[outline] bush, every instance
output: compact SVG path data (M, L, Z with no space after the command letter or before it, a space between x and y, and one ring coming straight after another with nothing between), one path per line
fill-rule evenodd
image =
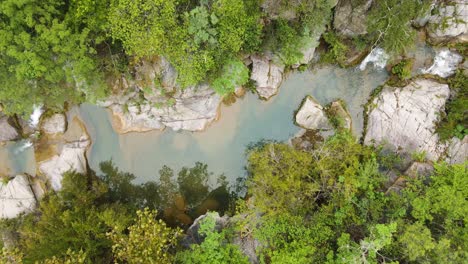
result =
M410 78L412 74L413 60L409 59L404 59L392 67L392 74L396 75L400 80L406 80Z
M439 135L442 140L447 140L455 136L462 140L468 133L468 111L466 106L468 105L468 77L462 70L458 70L456 74L449 79L449 85L455 96L448 101L446 105L446 114L439 123L437 127L437 131Z

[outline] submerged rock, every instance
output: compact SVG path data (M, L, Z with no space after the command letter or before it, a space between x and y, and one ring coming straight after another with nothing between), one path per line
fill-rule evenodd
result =
M27 176L23 175L17 175L17 176L7 182L9 183L0 183L0 218L16 218L19 214L32 211L36 205L36 199Z
M11 141L16 139L19 138L19 134L17 130L9 123L9 118L6 116L2 116L1 112L0 114L0 144L5 142L7 141Z
M332 127L328 119L322 106L311 96L307 96L303 102L300 108L296 114L295 119L296 123L303 128L313 130L331 130Z
M459 64L462 62L463 58L461 55L456 52L453 52L447 49L441 49L437 54L434 59L434 63L429 68L422 71L423 73L437 75L443 78L449 77L449 76L454 74Z
M80 173L87 173L87 168L86 151L91 143L90 139L82 123L76 118L75 118L66 132L61 139L56 142L56 146L53 148L60 149L57 153L39 162L38 167L39 173L47 178L51 186L55 190L60 190L62 186L61 183L64 173L68 171L74 171Z
M367 32L366 22L367 18L367 13L373 1L374 0L369 0L361 1L357 5L356 1L350 0L340 0L335 8L335 12L334 19L333 23L334 27L339 34L346 37L353 37L366 34Z
M257 90L260 97L264 99L268 99L277 93L282 80L284 70L284 66L275 64L271 58L266 55L262 56L253 55L251 58L253 66L252 67L252 73L250 79L256 82Z
M60 114L58 113L49 117L42 121L41 128L44 133L51 134L64 133L66 129L66 118L64 114Z
M454 1L450 1L443 3L439 6L437 14L432 16L429 20L428 31L429 38L432 43L438 44L438 43L451 41L458 42L468 42L468 2L465 0L456 0Z
M444 151L446 147L439 143L439 138L435 131L435 125L439 118L439 113L444 110L445 104L450 92L448 85L439 83L432 80L420 79L414 81L402 88L398 88L386 86L381 92L371 103L371 108L368 114L367 128L364 143L367 144L384 144L392 150L407 153L421 152L425 151L428 159L434 161L438 159Z

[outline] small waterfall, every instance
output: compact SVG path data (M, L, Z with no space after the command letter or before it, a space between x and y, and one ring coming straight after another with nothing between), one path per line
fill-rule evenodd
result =
M368 55L361 63L359 66L359 70L364 71L369 63L372 63L375 68L379 69L383 69L386 65L388 58L389 60L389 55L381 48L374 48Z
M30 117L29 122L30 125L35 128L36 127L37 127L40 118L44 111L42 108L42 106L38 106L34 105L33 108L34 108L33 112Z
M14 155L17 155L23 152L27 149L33 146L33 143L29 140L25 140L20 142L18 142L13 151Z
M445 78L455 73L458 65L462 60L462 56L455 52L451 52L451 51L447 49L443 49L438 52L434 59L434 63L427 69L422 69L422 73L426 74L430 74L437 75L443 78Z

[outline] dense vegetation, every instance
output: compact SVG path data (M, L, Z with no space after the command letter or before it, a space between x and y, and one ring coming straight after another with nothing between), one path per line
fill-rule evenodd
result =
M150 60L156 57L164 57L174 66L178 73L177 83L182 88L207 81L220 95L229 95L237 87L248 82L249 69L243 64L243 58L251 53L273 51L277 63L288 65L302 64L303 49L316 46L322 33L328 28L323 40L330 46L326 61L343 63L346 47L336 35L331 26L332 8L336 1L328 0L287 1L259 0L205 0L201 1L175 0L136 0L71 1L55 0L5 0L0 3L0 103L5 113L27 115L31 112L34 105L44 105L49 108L62 109L65 103L75 104L86 101L93 102L109 94L112 81L123 75L127 78L132 78L135 66L143 60ZM390 52L398 53L406 50L414 39L414 30L411 26L411 20L419 15L427 4L425 1L412 1L387 0L376 2L372 7L368 25L370 34L365 37L364 45L381 45Z
M77 263L216 263L248 263L248 258L234 242L236 237L260 241L255 253L263 263L421 263L462 263L467 257L466 217L468 213L468 176L466 164L456 165L437 163L431 176L407 174L392 183L385 174L397 165L398 159L389 159L377 150L360 144L350 135L346 133L333 136L311 153L296 149L281 143L261 142L248 151L247 197L238 200L236 208L225 211L232 218L223 229L216 228L216 217L210 213L201 221L198 232L201 238L190 243L190 250L181 228L187 227L180 218L168 216L168 212L176 210L195 217L205 212L207 208L197 213L196 204L203 204L210 196L205 180L208 174L206 164L180 170L177 181L171 179L172 171L166 167L160 172L161 182L142 185L131 185L132 175L120 172L109 163L101 165L105 176L85 175L67 173L64 178L63 189L44 198L36 212L2 224L15 233L18 238L15 248L4 249L4 260L21 259L25 264L40 261L47 263L61 263L71 259ZM195 201L185 202L190 198L195 196ZM171 200L163 202L168 194Z

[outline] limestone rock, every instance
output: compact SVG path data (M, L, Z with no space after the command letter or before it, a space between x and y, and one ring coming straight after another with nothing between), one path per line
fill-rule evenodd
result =
M117 133L140 132L144 132L154 130L159 130L164 129L165 126L154 116L151 113L151 109L152 107L147 104L143 105L133 105L129 106L117 104L109 106L112 113L112 124Z
M450 92L448 85L439 83L433 80L419 79L412 82L403 88L385 87L377 97L373 99L368 116L367 129L364 144L379 144L383 143L390 149L395 151L400 150L404 153L412 153L425 151L428 159L434 161L438 159L444 151L445 147L439 143L439 138L435 131L435 125L439 118L439 114L444 108Z
M465 136L462 141L461 139L455 137L451 139L449 146L448 144L447 155L447 162L451 164L462 163L468 161L468 136Z
M57 143L57 148L61 147L61 150L56 154L44 160L39 162L38 167L39 173L47 178L51 186L55 190L60 190L62 186L61 182L63 177L63 173L70 171L75 171L79 173L87 173L86 149L90 146L91 141L81 121L75 118L72 122L68 130L64 135L62 140L65 142L62 144Z
M266 55L262 56L252 55L251 57L253 66L252 67L252 73L250 79L256 82L257 90L260 97L264 99L268 99L277 93L282 80L284 70L284 66L275 64L270 57Z
M29 182L27 176L22 175L18 175L6 183L0 183L0 218L15 218L20 214L24 212L29 212L35 208L36 204L36 199Z
M345 108L342 101L338 100L333 102L330 105L330 111L337 119L340 127L347 130L351 130L352 126L352 119L350 114Z
M374 0L367 0L360 4L355 4L353 0L340 0L335 8L335 14L333 24L338 33L346 37L353 37L366 34L367 30L366 25L367 13L373 1Z
M135 132L139 132L162 129L167 126L175 130L201 131L218 117L218 109L221 103L221 97L212 89L207 85L201 85L180 90L173 96L174 105L165 105L160 107L152 106L148 103L137 105L130 105L125 109L124 105L115 104L109 107L113 115L113 124L116 131L120 133Z
M11 141L17 139L19 136L18 131L8 122L9 118L6 116L2 116L1 112L0 115L0 143L6 142L7 141Z
M313 130L331 130L332 127L326 115L322 106L311 96L307 96L303 102L295 117L296 123L303 128Z
M453 41L456 42L468 42L468 1L464 0L456 0L454 1L450 1L446 3L442 3L438 8L438 13L429 19L428 30L428 34L431 41L436 44L443 42Z
M41 127L42 131L48 134L51 134L64 133L66 129L66 118L64 114L61 114L57 113L46 119L42 122Z
M410 166L405 172L404 174L414 179L418 177L427 177L431 175L434 170L434 169L433 165L429 163L419 162L413 162Z

